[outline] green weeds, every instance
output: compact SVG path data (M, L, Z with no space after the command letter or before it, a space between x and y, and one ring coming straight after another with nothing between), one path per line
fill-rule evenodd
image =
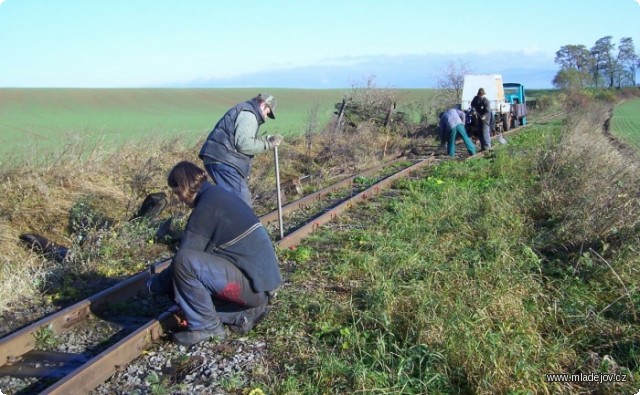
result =
M48 326L40 328L34 332L35 343L36 349L43 350L49 350L55 348L59 344L59 340L51 326Z
M632 243L577 254L545 253L538 243L544 230L539 227L544 194L543 183L557 167L548 162L562 140L563 122L555 122L509 138L509 145L498 147L485 158L475 158L462 162L447 161L418 179L396 181L395 186L402 196L368 205L356 206L353 216L358 218L358 227L340 226L341 231L322 231L303 244L318 255L305 266L303 259L291 277L296 285L282 290L276 328L286 321L286 331L276 332L273 352L276 360L285 355L280 363L281 379L270 386L270 392L283 394L368 393L561 393L632 390L630 382L610 384L545 382L545 373L619 373L638 378L638 281L632 273L638 262ZM556 226L574 226L557 219ZM636 232L626 235L638 241Z

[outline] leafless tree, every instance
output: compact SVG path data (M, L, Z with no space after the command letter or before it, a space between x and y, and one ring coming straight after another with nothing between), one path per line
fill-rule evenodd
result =
M307 120L304 135L306 145L307 149L307 154L309 154L311 150L314 135L316 135L318 131L319 125L318 119L319 105L317 102L312 108L310 108L307 114Z
M464 75L471 73L466 64L459 60L456 61L449 61L443 70L441 70L437 77L438 101L443 107L450 107L460 102L464 83Z

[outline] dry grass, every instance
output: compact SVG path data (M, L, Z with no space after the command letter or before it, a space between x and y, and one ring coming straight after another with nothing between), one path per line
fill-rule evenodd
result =
M411 142L397 134L385 134L379 125L364 122L356 129L336 133L330 124L324 132L314 135L310 142L302 137L287 139L279 149L279 166L281 183L285 183L297 177L304 177L305 190L316 190L329 185L358 172L394 158ZM270 154L255 156L249 184L254 196L254 206L259 215L276 206L274 155ZM289 201L297 197L290 195Z
M4 198L0 201L0 279L3 284L0 294L0 313L5 312L20 301L53 293L64 294L71 300L77 292L63 288L78 287L77 276L112 278L138 271L147 262L157 259L159 254L167 253L167 246L152 243L155 223L132 224L129 220L149 193L164 192L171 197L170 191L166 186L166 174L175 163L185 159L201 164L197 154L205 135L194 146L184 146L180 139L147 141L144 146L125 146L115 152L97 147L87 156L82 144L65 147L57 157L47 158L45 166L37 163L16 167L6 164L0 171L0 190ZM372 166L383 159L381 153L387 138L374 124L355 131L316 134L310 143L301 138L287 140L280 149L281 182L303 175L311 175L307 188L313 189L335 182L347 172ZM272 154L256 155L249 184L255 198L254 207L259 216L275 206L275 174ZM70 247L72 252L63 264L47 260L21 243L18 236L27 233L38 234L57 244ZM83 215L109 220L110 226L93 224L90 229L78 229L74 215ZM189 212L173 199L163 215L182 219ZM398 143L392 137L386 152L393 153Z
M633 161L617 148L603 132L603 127L610 111L610 105L595 103L585 110L572 113L567 122L567 128L561 139L559 149L546 155L540 164L549 170L543 184L542 210L548 213L554 222L562 222L562 227L556 228L558 239L572 245L591 244L598 241L605 241L622 230L636 227L640 222L640 174L637 161Z
M37 295L47 289L45 281L60 265L44 259L39 255L28 249L19 241L19 235L26 233L36 233L55 243L66 246L75 246L77 242L70 228L70 212L80 201L89 204L104 216L113 219L115 228L126 222L148 193L158 191L168 192L164 179L166 170L181 159L194 159L192 147L184 147L176 140L171 142L163 141L148 141L142 153L139 147L125 147L115 154L102 155L100 151L94 151L90 156L83 158L72 146L47 166L24 165L19 168L6 166L0 170L0 189L4 198L0 201L0 235L1 267L0 276L3 286L0 290L0 313L16 301Z

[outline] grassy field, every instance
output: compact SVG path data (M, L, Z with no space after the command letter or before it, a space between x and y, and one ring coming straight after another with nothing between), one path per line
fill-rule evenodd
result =
M58 152L69 144L82 145L84 151L92 151L96 146L117 147L123 144L139 144L149 138L179 137L188 145L204 138L224 112L237 103L248 99L263 91L273 94L278 99L277 118L274 122L270 120L261 128L261 133L278 133L286 136L302 134L311 114L315 109L318 123L322 125L327 123L333 115L335 107L350 90L323 90L246 88L248 89L0 89L0 153L6 160L37 159L47 152ZM397 90L398 105L424 101L433 96L433 89Z
M618 136L628 143L640 150L640 99L636 99L624 103L618 106L614 109L613 115L610 126L611 133L612 133Z

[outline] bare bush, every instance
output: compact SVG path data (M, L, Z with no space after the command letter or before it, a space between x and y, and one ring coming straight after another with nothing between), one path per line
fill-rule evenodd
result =
M452 61L448 62L445 68L438 73L437 80L437 86L438 90L437 94L434 98L433 103L434 107L441 111L445 109L450 108L460 103L462 95L462 91L464 86L464 76L471 73L466 64L459 60L456 62Z
M317 134L319 129L318 118L319 104L316 104L308 111L307 116L307 122L304 133L305 143L308 152L310 153L313 142L313 137Z
M398 98L398 94L390 89L379 88L375 86L375 77L369 77L363 85L358 85L354 84L350 93L345 96L342 103L336 105L339 114L337 119L334 124L334 131L354 132L361 123L370 123L382 133L397 133L406 135L409 134L410 123L407 118L407 114L397 111L396 105Z
M375 81L375 76L368 76L362 86L356 83L352 84L352 90L347 99L358 105L359 110L362 112L362 116L366 121L380 116L380 114L386 114L394 105L397 100L396 93L391 90L377 87Z

